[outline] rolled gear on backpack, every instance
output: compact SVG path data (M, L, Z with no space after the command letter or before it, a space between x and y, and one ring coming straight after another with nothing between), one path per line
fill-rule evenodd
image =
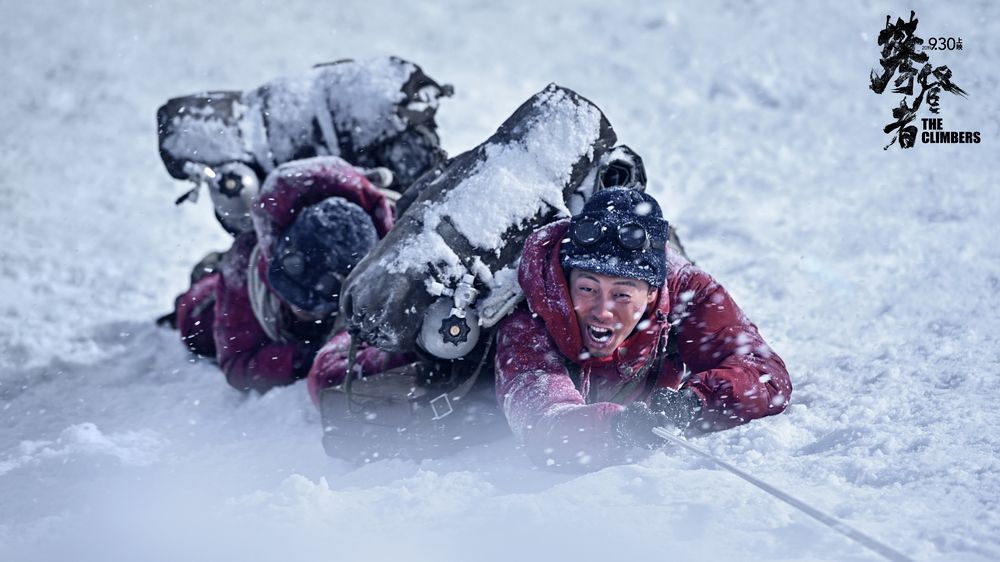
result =
M278 166L289 161L323 155L339 156L358 166L388 168L395 177L394 189L401 191L423 173L444 159L436 131L435 115L440 98L451 95L452 88L430 79L419 66L396 57L388 57L363 61L345 60L318 65L302 76L277 79L248 92L228 91L202 93L171 99L157 111L160 153L169 174L177 179L191 179L191 164L214 169L226 163L238 162L251 167L261 179Z
M612 150L617 136L599 108L573 91L552 84L523 104L485 143L446 162L437 174L427 174L411 187L400 203L405 210L390 233L356 267L346 281L341 310L351 331L365 341L387 351L423 350L439 358L454 359L465 355L476 346L480 330L490 328L521 300L516 271L525 239L534 229L553 220L570 215L569 200L585 200L614 175L606 173L611 162L627 162L635 188L640 189L641 160L630 151Z

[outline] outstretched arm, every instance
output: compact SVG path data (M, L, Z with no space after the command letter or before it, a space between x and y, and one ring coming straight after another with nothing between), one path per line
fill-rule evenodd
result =
M526 308L521 308L499 324L496 359L496 387L497 397L512 430L523 443L530 457L541 466L593 468L609 464L617 445L613 427L616 414L624 408L620 405L606 402L587 405L572 380L541 320L533 317Z
M690 388L701 398L703 405L700 418L692 426L704 430L723 429L783 411L788 403L792 388L787 370L782 360L766 343L755 326L744 314L725 289L709 275L695 266L687 266L679 277L681 281L673 294L679 297L671 316L681 321L677 324L678 348L682 358L693 374L683 385Z

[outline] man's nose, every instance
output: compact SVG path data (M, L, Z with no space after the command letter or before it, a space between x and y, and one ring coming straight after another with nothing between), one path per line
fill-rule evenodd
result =
M614 317L612 311L615 305L613 298L601 298L599 304L599 306L595 313L599 319L609 319Z

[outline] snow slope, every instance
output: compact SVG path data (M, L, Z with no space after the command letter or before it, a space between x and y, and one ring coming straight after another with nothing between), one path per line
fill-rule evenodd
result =
M457 87L438 113L445 147L455 154L479 143L526 98L552 81L577 90L603 108L622 139L645 158L654 192L698 262L725 284L788 364L796 389L788 413L700 439L698 445L921 560L1000 560L1000 357L997 139L1000 135L1000 8L995 3L863 2L804 7L793 2L723 1L614 7L608 2L307 2L299 0L129 2L0 2L0 496L0 561L384 560L608 559L877 560L874 555L704 461L676 449L583 476L535 470L511 440L434 462L381 461L357 469L323 456L317 416L302 384L250 397L230 390L213 364L189 358L172 332L152 326L185 284L190 266L207 251L228 244L206 203L174 209L171 201L186 188L167 177L156 152L155 109L169 97L209 89L244 89L329 59L396 54L420 63L432 77ZM868 71L878 63L875 39L886 15L905 16L912 7L921 19L918 36L962 36L965 51L931 55L950 67L970 98L942 97L946 129L982 131L983 143L881 150L889 140L881 131L897 99L867 90Z

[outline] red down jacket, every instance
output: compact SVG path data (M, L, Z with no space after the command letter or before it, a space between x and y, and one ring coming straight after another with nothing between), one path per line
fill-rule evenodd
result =
M317 354L308 375L307 384L309 394L314 404L319 407L321 390L342 384L346 379L349 361L350 336L346 330L341 330L322 347ZM357 351L354 369L357 378L379 373L407 364L415 360L416 356L410 353L392 353L361 343Z
M689 386L702 401L702 415L692 426L703 430L722 429L783 411L793 390L783 361L765 342L720 283L667 246L668 279L639 326L610 357L584 359L584 349L565 274L559 262L559 250L570 221L564 220L535 231L526 242L518 277L527 302L500 323L497 336L496 375L498 400L514 433L520 438L534 461L547 466L606 465L621 454L612 425L614 415L630 402L647 400L652 388ZM654 352L661 343L664 348L676 349L679 355L656 361Z
M176 324L181 336L181 339L191 352L206 357L215 357L215 345L213 333L214 325L214 310L215 296L220 276L219 272L213 272L192 283L189 289L175 299Z
M240 234L223 259L216 297L214 337L218 362L230 385L238 389L264 392L275 386L290 384L308 373L315 352L329 336L329 325L295 320L288 306L266 287L265 273L278 236L292 223L300 210L330 197L341 197L360 206L371 217L379 238L383 237L393 225L393 215L387 199L355 168L337 157L319 157L285 164L273 172L262 187L258 205L252 210L255 232ZM269 301L273 318L262 321L254 310L253 298ZM257 275L266 290L255 296L251 290L248 275ZM251 262L255 253L259 256L251 269Z

